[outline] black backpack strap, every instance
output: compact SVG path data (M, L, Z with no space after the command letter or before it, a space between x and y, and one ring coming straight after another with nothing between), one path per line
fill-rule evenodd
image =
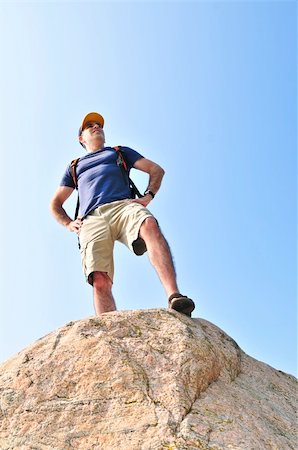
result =
M77 165L80 159L81 158L77 158L72 161L70 165L70 169L73 180L76 190L78 190L78 185L77 170L76 172ZM78 216L80 204L79 198L79 194L77 197L77 202L75 211L74 220L76 220Z
M135 197L137 196L138 198L142 198L143 196L140 192L135 184L130 177L129 180L131 188L135 195Z
M143 197L143 196L138 189L135 184L131 179L129 176L128 171L127 162L126 164L125 158L121 149L123 147L119 146L116 146L112 148L114 148L118 155L117 163L121 168L124 175L128 180L129 186L132 194L132 198L139 197L139 198Z
M77 199L76 207L75 212L74 219L75 221L78 217L80 205L79 196L78 194Z

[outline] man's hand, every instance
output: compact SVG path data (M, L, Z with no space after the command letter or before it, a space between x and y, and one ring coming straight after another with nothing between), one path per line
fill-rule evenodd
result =
M74 232L79 235L83 222L83 220L79 218L75 219L77 220L72 221L66 226L69 231Z
M150 202L152 200L152 196L150 194L146 194L146 195L140 198L131 200L131 202L133 202L138 203L145 207L147 207L147 206Z

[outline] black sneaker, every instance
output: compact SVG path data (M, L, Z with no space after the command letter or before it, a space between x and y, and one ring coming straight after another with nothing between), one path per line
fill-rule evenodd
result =
M169 297L168 302L168 308L174 310L190 317L192 312L195 308L195 304L192 299L191 299L186 296L182 295L179 293L174 293Z

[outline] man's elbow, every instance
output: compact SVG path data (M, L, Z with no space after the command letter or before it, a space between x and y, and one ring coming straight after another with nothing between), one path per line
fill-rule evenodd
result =
M60 203L56 197L53 197L50 202L49 205L49 210L54 217L56 212L59 208L63 207L62 206L61 201Z
M53 199L52 198L49 204L49 210L51 213L52 215L55 209L55 200Z
M162 167L158 165L158 172L161 178L163 178L164 174L165 176L165 171Z

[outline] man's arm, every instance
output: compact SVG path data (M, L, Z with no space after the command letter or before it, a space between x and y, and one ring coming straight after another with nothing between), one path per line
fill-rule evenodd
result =
M162 179L165 173L164 169L163 169L157 164L150 160L145 158L140 158L142 159L137 160L133 166L136 169L140 170L149 174L149 181L148 186L146 190L150 190L155 194L157 193L161 185ZM152 198L150 194L146 194L142 199L134 200L141 203L146 207ZM144 200L145 202L147 204L144 204Z
M82 220L78 218L74 221L69 217L63 207L64 202L68 199L74 190L73 188L65 186L60 186L56 191L50 203L50 210L54 217L59 223L63 225L70 231L74 232L79 233L82 224Z

